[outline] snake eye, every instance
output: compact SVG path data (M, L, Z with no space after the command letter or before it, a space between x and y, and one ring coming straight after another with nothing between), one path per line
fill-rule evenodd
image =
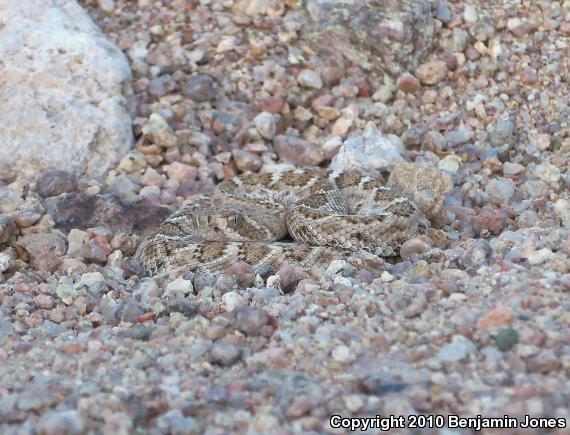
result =
M233 214L228 217L228 225L231 226L235 227L236 226L240 223L242 218L241 215L235 214Z

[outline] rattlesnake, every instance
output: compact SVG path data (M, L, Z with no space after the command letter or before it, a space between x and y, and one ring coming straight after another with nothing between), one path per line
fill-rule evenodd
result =
M262 274L276 270L282 263L291 263L305 267L327 265L332 259L347 258L360 252L383 256L397 256L402 243L421 232L425 222L417 206L406 197L397 195L372 178L354 173L332 173L326 170L313 169L288 171L274 174L265 173L244 175L221 182L211 197L204 197L183 206L168 218L142 242L134 256L137 273L149 276L161 272L180 272L189 271L207 274L219 274L235 263L243 261L251 265L256 273ZM288 236L292 238L292 242L278 241Z

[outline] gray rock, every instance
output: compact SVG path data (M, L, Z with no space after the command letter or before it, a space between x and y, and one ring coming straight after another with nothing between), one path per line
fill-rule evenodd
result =
M262 112L254 118L254 123L257 130L262 137L270 140L274 137L276 130L275 118L274 115L268 112Z
M140 316L145 313L144 311L133 297L129 297L126 301L122 308L121 313L121 320L125 322L134 322Z
M56 411L54 412L48 412L41 417L37 427L38 433L46 435L60 435L64 434L66 435L81 434L85 429L85 419L78 411Z
M464 124L461 124L458 128L446 134L445 138L449 145L456 146L467 143L469 141L473 138L474 134L473 130Z
M11 322L7 319L0 319L0 345L4 343L5 342L7 338L14 334L15 334L15 329Z
M515 125L510 119L506 118L502 118L489 125L487 128L487 132L489 135L489 140L493 146L510 145L514 144L515 136Z
M301 85L308 88L319 89L323 86L323 83L319 73L313 70L305 69L300 72L297 78L298 83Z
M153 328L145 325L137 324L127 330L125 334L126 336L136 340L147 341L149 340L152 334Z
M210 355L209 359L211 363L219 365L226 367L235 364L241 357L242 353L242 349L237 345L220 342L216 342L212 347L210 351Z
M266 305L270 303L280 296L279 290L273 287L266 287L256 290L254 293L253 302L262 305Z
M481 41L486 41L490 39L495 33L495 29L489 17L485 17L485 18L478 21L470 27L469 32L476 40Z
M46 337L55 338L67 332L66 328L52 321L48 320L44 320L40 328L36 328L34 331L34 335L41 337Z
M217 94L214 80L210 76L203 74L200 74L189 77L183 89L183 94L198 103L215 100Z
M439 350L437 355L439 359L445 362L454 362L459 361L465 358L469 355L475 353L477 349L474 343L462 336L457 336L457 335L453 337L452 342L444 346Z
M481 267L488 265L492 259L493 251L488 241L482 239L478 239L467 248L463 256L463 264L468 268L477 270Z
M194 419L190 417L185 417L179 409L173 409L157 418L157 428L163 433L169 433L179 435L198 435L204 433L199 423Z
M515 175L520 173L526 169L523 165L517 163L505 162L502 167L504 175Z
M110 191L116 196L120 198L123 202L127 203L131 203L137 200L137 193L139 190L139 186L134 182L125 174L121 174L115 178L112 182Z
M8 178L22 175L35 176L42 170L59 169L101 178L133 144L131 121L127 108L131 102L124 98L133 95L130 86L131 72L126 58L118 48L106 39L82 8L73 0L62 2L55 0L38 1L24 0L7 2L0 10L0 58L4 59L0 67L0 92L3 96L0 112L0 172Z
M447 24L451 20L453 16L452 12L447 3L443 1L439 1L437 4L435 12L435 18L436 18L442 22Z
M243 307L244 308L239 308L233 311L235 318L235 327L240 331L247 335L252 336L258 335L263 327L268 324L269 316L265 310L259 308Z
M515 190L515 186L513 181L509 179L503 178L498 178L490 181L487 185L485 191L492 197L500 201L508 201L514 196Z
M32 391L26 391L20 394L18 398L17 405L18 408L23 411L38 411L47 406L53 403L55 399L52 393L42 388Z

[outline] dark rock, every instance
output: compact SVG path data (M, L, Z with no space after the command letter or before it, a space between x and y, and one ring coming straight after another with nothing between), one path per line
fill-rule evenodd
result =
M141 202L131 207L128 211L128 218L134 225L135 229L145 231L155 228L173 212L169 208L152 204L147 202Z
M137 324L127 330L125 334L126 336L136 340L147 341L149 340L153 332L153 328L147 325Z
M264 310L259 308L245 307L234 309L233 314L235 318L235 327L241 332L249 336L259 335L262 329L269 323L270 317L268 313Z
M93 216L96 198L80 193L69 193L62 198L54 202L46 201L46 206L47 210L52 216L57 226L62 227L67 230L75 229L84 229L90 226L89 223Z
M495 338L495 342L497 347L500 351L505 352L509 350L519 342L519 334L515 329L511 327L507 327L500 330L497 334Z
M300 279L299 275L294 267L288 264L284 264L278 269L277 274L280 279L281 288L284 293L289 293L295 290Z
M191 317L199 313L199 304L182 300L184 301L174 301L170 303L167 307L167 312L169 313L178 312L183 314L187 317Z
M400 392L408 386L392 378L392 376L386 375L369 375L359 380L358 386L361 391L366 394L377 395L381 395Z
M172 211L166 207L151 204L145 201L129 206L123 205L121 201L111 195L91 196L76 192L65 195L62 199L46 201L46 209L52 215L57 226L67 230L76 229L85 229L95 227L105 227L110 229L114 232L132 233L133 229L144 230L157 227Z
M53 171L46 171L37 179L37 189L39 194L45 198L58 195L65 193L74 192L78 190L78 183L75 174L68 171L55 170Z
M0 214L0 245L1 245L9 241L13 237L17 234L18 230L13 217L4 214Z

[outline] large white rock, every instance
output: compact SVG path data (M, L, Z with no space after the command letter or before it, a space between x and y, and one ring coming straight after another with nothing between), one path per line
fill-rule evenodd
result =
M337 155L332 160L330 167L333 171L338 172L353 170L365 172L370 172L376 170L392 170L394 166L405 161L402 156L404 152L404 147L400 138L391 134L385 135L380 132L373 122L369 122L366 127L362 135L350 138L345 141L341 147Z
M66 169L77 173L99 178L133 145L131 121L128 109L132 92L130 84L131 72L126 58L120 50L105 37L75 0L0 0L0 179L9 179L19 175L34 177L45 169Z

